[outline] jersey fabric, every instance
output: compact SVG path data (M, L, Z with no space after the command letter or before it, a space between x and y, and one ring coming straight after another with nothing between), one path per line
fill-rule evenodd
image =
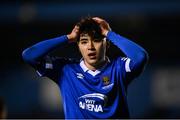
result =
M89 119L100 118L129 118L129 115L126 94L127 87L131 80L139 75L143 69L145 64L147 60L147 54L145 50L138 45L131 41L111 31L107 34L107 39L111 41L115 45L125 53L126 57L122 57L120 56L110 61L95 75L90 74L88 71L83 68L83 61L78 61L73 59L67 58L69 59L53 57L46 56L50 51L65 44L68 44L68 39L66 35L56 38L49 40L44 41L37 44L27 49L23 52L23 56L24 60L33 66L41 76L46 76L55 81L59 85L63 101L64 112L67 119L72 118L79 118L83 119L85 118Z

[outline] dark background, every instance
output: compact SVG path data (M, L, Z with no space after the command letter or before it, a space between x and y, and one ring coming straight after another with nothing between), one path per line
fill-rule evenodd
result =
M102 17L108 21L113 31L121 35L130 39L145 48L149 54L149 62L143 74L132 82L129 86L128 91L128 100L130 112L132 118L180 118L180 98L179 94L180 88L180 61L179 47L180 33L179 29L180 25L180 2L173 0L166 1L164 0L149 0L145 1L141 0L110 0L112 1L104 0L100 1L92 0L90 2L81 0L55 1L41 0L33 1L34 0L26 2L18 1L11 2L5 1L1 1L0 6L0 61L0 98L4 103L7 118L63 118L63 113L59 90L56 84L48 78L39 78L31 67L24 63L21 57L21 54L24 49L40 41L56 37L70 32L75 24L77 22L83 17L89 15ZM56 55L65 56L77 57L79 51L75 50L75 44L70 47L68 45L66 51L58 50L55 53ZM120 53L113 45L111 48L109 55L113 57Z

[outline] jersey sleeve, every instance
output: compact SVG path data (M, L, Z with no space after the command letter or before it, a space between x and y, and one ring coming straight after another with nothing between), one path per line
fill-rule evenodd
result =
M57 48L63 47L63 46L68 44L68 39L67 35L62 35L62 36L54 38L53 38L39 42L35 44L34 45L27 48L22 52L22 57L25 62L29 64L34 68L36 69L38 74L41 76L46 76L56 81L58 80L58 73L61 67L62 68L64 64L65 66L66 60L57 58L54 57L54 58L48 56L50 52L56 49Z
M109 40L121 50L126 56L124 57L119 57L118 60L119 64L116 64L121 66L121 69L119 69L123 74L123 79L125 84L129 84L131 81L133 79L139 75L143 71L148 60L148 55L145 49L141 47L141 46L137 44L132 41L131 41L124 37L111 31L110 31L107 36L108 40Z
M124 85L127 86L130 82L135 76L135 75L131 69L130 64L131 66L130 62L131 64L131 59L127 57L118 57L116 60L116 67L118 71L122 76L121 78L123 79L121 79Z

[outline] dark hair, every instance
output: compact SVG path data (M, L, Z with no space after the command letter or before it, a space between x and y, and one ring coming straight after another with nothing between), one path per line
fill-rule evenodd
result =
M80 20L81 21L77 23L77 26L79 26L79 35L84 34L88 34L93 38L103 39L104 37L101 33L101 29L98 23L91 18L93 17L88 17L90 16L83 18ZM78 38L78 42L80 37L80 35Z

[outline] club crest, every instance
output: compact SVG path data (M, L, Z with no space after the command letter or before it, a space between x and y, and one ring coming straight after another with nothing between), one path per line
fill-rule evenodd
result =
M102 78L104 85L108 85L110 82L110 80L108 76L106 76L102 77Z

